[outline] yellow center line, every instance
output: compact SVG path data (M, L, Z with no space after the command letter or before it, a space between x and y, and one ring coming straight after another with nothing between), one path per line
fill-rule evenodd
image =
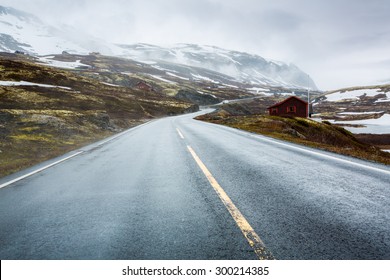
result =
M184 137L180 130L177 128L176 129L178 133L182 140L183 138L184 140Z
M263 242L254 230L246 219L232 201L210 172L191 147L187 146L189 151L200 168L214 189L233 218L250 245L253 249L257 256L261 260L270 260L274 259L272 254L265 246Z

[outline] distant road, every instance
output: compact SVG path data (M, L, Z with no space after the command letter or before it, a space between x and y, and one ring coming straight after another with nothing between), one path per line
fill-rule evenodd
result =
M194 114L156 120L128 131L112 140L90 146L62 157L0 180L0 259L251 259L266 258L287 259L390 259L390 167L323 152L225 127L193 120Z

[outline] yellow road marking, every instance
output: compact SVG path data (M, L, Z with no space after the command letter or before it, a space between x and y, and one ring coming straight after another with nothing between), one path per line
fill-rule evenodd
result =
M260 260L269 260L274 259L272 254L265 246L263 242L254 230L246 219L232 201L210 172L191 147L187 146L189 151L200 168L214 189L233 218L250 245Z
M176 129L179 135L183 140L184 138L184 137L180 130L177 128Z

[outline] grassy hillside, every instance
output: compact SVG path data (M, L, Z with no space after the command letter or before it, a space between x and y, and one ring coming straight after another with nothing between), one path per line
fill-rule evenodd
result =
M128 87L112 86L102 83L98 80L81 75L81 71L71 70L62 70L37 64L34 60L28 57L2 53L0 57L0 81L25 81L53 86L49 87L27 85L17 86L0 86L0 177L31 165L61 154L96 140L106 137L122 130L136 125L150 119L169 115L180 114L197 110L197 106L190 103L154 93L136 91Z
M219 110L219 111L206 115L201 116L196 119L224 125L236 128L296 143L337 153L386 164L390 164L390 154L382 151L374 146L363 143L356 139L352 133L340 127L332 125L328 122L320 123L308 119L300 118L286 118L263 115L231 115L225 110Z

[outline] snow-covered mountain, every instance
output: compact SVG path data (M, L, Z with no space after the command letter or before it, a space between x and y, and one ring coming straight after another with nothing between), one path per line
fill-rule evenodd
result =
M290 88L307 88L308 86L312 89L317 89L315 84L306 73L300 70L297 66L278 61L267 60L260 56L241 52L228 50L212 46L203 46L192 44L179 44L169 47L163 47L146 44L136 44L132 45L120 45L125 50L124 55L134 59L141 59L145 61L164 61L209 69L233 77L238 81L255 85L280 86Z
M107 53L111 52L110 46L99 40L85 34L81 34L78 30L69 26L64 26L57 28L46 24L37 17L31 14L9 7L0 6L0 51L10 52L19 51L31 54L49 54L60 53L63 51L82 54L86 54L92 51L103 51Z
M158 66L174 68L169 70L177 70L176 64L202 68L223 74L227 78L231 77L231 82L244 83L254 88L273 87L280 87L294 90L308 88L317 89L315 84L309 77L295 65L271 60L267 60L259 56L237 51L233 51L211 46L202 46L191 44L179 44L169 47L163 47L145 44L123 45L115 45L82 33L74 27L69 26L53 27L43 22L36 16L11 8L0 6L0 51L10 52L19 51L31 54L40 55L57 54L65 51L70 53L85 54L92 52L99 52L103 54L125 57L140 61L148 62L153 61ZM190 76L189 78L198 78Z

